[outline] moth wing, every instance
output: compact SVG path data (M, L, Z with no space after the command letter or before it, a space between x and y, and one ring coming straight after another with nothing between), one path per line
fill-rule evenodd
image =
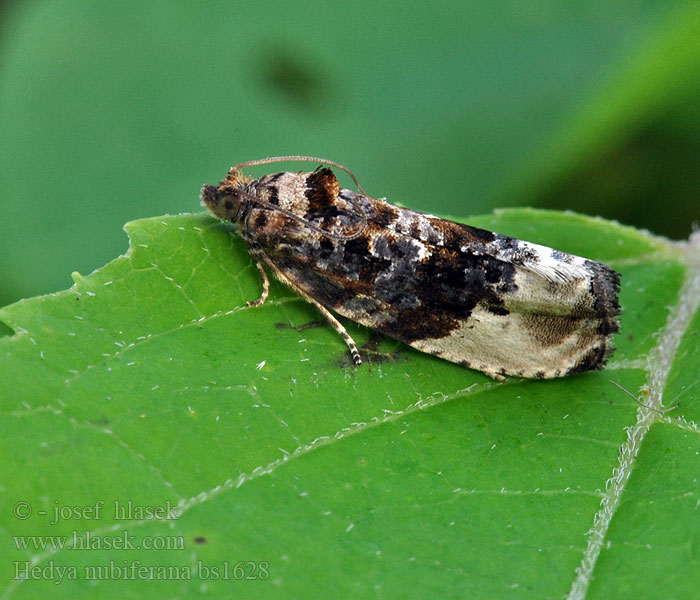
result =
M338 190L334 175L322 169L312 174L284 174L302 179L291 181L279 189L294 191L293 203L280 194L279 205L295 212L310 228L282 213L266 210L268 218L254 233L267 262L288 285L340 314L426 352L480 370L497 379L507 375L548 378L601 367L611 351L611 335L617 331L617 299L618 275L606 266L576 256L402 208L347 190Z
M394 294L388 305L394 308L402 298L409 308L393 310L393 318L368 324L421 350L484 372L494 377L510 374L528 377L548 378L602 367L612 350L611 337L617 330L619 275L605 265L580 257L469 226L393 206L380 200L370 199L364 210L372 221L393 234L378 234L373 248L399 266L412 245L405 238L411 238L419 250L409 259L410 268L403 267L404 277L383 274ZM374 288L382 289L381 275Z
M360 232L365 222L364 216L353 203L340 195L340 185L331 168L322 167L309 174L301 174L305 176L303 195L304 201L300 202L296 198L293 206L304 220L333 237L348 237Z
M444 338L419 340L414 345L421 350L443 355L451 361L464 356L463 364L479 369L494 377L511 374L529 377L549 378L602 367L612 351L611 336L619 330L617 318L618 308L619 274L601 263L539 245L436 218L435 227L448 230L448 246L463 253L481 253L492 258L495 264L512 265L512 286L502 292L503 311L494 311L484 302L477 304L469 317Z

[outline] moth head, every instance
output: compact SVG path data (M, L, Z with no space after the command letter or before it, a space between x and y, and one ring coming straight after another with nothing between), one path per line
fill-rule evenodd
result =
M242 215L242 208L246 200L245 186L249 179L233 168L227 176L218 186L210 185L204 185L201 192L201 204L205 207L216 217L222 220L234 222L238 221Z
M222 189L218 186L208 185L204 185L201 192L201 204L205 207L216 217L220 219L233 222L237 221L241 210L242 199L237 189L227 188Z

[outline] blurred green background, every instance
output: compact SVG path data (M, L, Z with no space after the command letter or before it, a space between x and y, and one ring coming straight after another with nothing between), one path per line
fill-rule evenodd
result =
M443 2L288 2L89 2L65 0L61 2L9 1L0 4L0 304L71 286L70 271L90 272L127 249L122 223L141 217L197 210L200 185L218 182L234 163L270 155L314 154L344 163L354 171L369 194L422 210L465 217L505 206L534 205L598 214L675 238L685 238L700 215L698 190L700 143L700 7L697 1Z

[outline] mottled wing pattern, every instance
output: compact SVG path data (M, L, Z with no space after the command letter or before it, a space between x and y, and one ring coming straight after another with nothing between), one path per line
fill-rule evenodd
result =
M304 236L308 240L310 231L303 223L311 223L322 231L332 235L351 235L360 231L364 224L363 214L348 199L341 197L339 184L333 172L327 168L308 173L282 172L262 177L251 182L246 189L250 195L298 215L301 221L294 221L281 212L250 205L252 216L247 219L244 226L254 237L272 228L280 236L288 233L293 236Z
M602 264L555 250L395 206L340 187L331 169L320 169L312 173L277 173L248 182L244 188L247 195L267 201L267 207L251 201L235 219L242 223L241 233L254 256L272 269L278 278L295 290L346 317L419 349L499 378L505 375L547 378L602 367L611 350L611 335L617 331L619 275Z

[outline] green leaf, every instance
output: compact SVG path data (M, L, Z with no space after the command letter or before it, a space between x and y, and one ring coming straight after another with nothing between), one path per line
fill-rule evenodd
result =
M676 244L612 223L572 214L507 209L469 223L606 262L622 273L622 332L607 370L552 381L494 380L386 339L378 347L390 357L356 368L348 366L346 345L330 327L302 327L319 318L314 308L274 281L268 303L256 309L244 305L260 293L259 275L239 239L224 225L202 214L147 219L127 224L129 252L86 277L74 273L75 285L64 292L21 301L0 310L0 317L15 333L0 340L2 393L0 523L5 534L0 574L1 598L68 597L183 597L205 592L229 598L294 597L518 597L640 597L671 588L675 598L693 598L700 584L697 513L700 491L696 476L700 446L697 402L700 271L698 244ZM641 407L609 380L619 383L655 410L682 403L668 414ZM170 519L137 513L146 507L176 510ZM370 341L365 329L348 324L360 344ZM104 548L125 539L137 549Z

